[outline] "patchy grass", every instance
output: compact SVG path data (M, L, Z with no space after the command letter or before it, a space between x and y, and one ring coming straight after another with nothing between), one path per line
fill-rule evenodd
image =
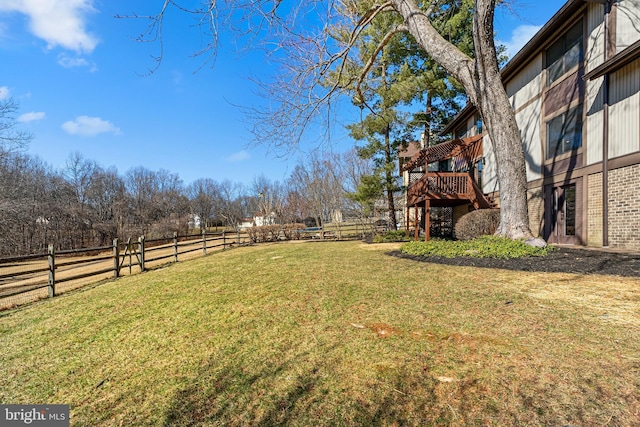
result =
M553 250L553 246L547 246L543 248L533 247L519 240L514 240L502 237L494 236L482 236L474 239L462 241L441 240L435 239L428 241L413 241L405 243L401 248L401 252L411 255L424 256L440 256L448 258L463 257L490 258L520 258L528 256L543 256Z
M384 233L376 234L373 238L373 243L381 243L402 242L406 242L411 240L411 238L406 230L390 230Z
M71 404L72 425L373 425L581 425L640 425L640 291L636 280L613 277L531 273L419 263L384 255L387 245L365 246L355 242L311 242L242 248L132 276L0 315L0 344L3 350L0 402Z

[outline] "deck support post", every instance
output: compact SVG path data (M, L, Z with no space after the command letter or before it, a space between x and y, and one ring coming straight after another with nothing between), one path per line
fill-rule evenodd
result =
M428 197L425 201L425 207L424 211L425 219L424 223L425 225L425 241L429 241L430 239L430 200Z
M418 205L414 205L414 240L416 241L420 240L419 239L420 216L419 218L420 212Z

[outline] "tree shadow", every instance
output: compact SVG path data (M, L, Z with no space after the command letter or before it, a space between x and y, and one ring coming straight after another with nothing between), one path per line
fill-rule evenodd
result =
M431 424L435 420L449 424L455 419L450 407L440 402L435 389L442 386L429 371L414 372L403 366L393 366L389 368L371 367L375 373L373 379L358 377L358 385L352 388L348 378L335 378L334 366L345 363L334 358L348 357L336 344L330 347L301 353L280 363L267 364L257 369L241 356L223 362L212 356L191 380L189 385L177 392L164 416L163 426L240 425L263 426L286 425L400 425Z
M216 357L211 357L191 380L189 385L176 393L170 406L165 415L164 426L190 426L211 424L268 426L288 423L292 413L296 413L313 402L314 391L320 381L321 363L308 365L308 354L299 354L300 363L306 365L303 374L292 367L297 364L295 360L285 361L279 364L267 364L258 370L242 357L227 356L227 362L222 365ZM275 393L266 386L277 382L279 390ZM283 379L291 384L282 385ZM295 411L289 410L296 407Z

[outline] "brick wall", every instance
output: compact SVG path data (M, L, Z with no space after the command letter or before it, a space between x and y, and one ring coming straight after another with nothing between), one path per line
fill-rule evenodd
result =
M640 164L630 166L609 171L609 246L612 247L640 250Z
M543 231L544 205L544 200L542 187L538 189L531 189L527 191L529 222L530 228L534 236L538 237L542 235Z
M603 213L602 208L602 173L597 173L588 176L588 195L587 210L588 214L587 227L587 245L590 246L601 247L603 243L602 216Z

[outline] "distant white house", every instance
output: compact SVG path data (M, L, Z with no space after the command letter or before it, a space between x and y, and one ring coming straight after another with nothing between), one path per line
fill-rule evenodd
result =
M199 216L195 214L191 214L188 218L188 225L189 229L191 229L200 228L201 222L201 220Z
M239 225L239 229L242 230L256 226L273 225L276 221L276 214L273 212L266 216L265 216L260 213L256 213L253 217L244 217Z
M276 220L276 215L273 211L271 213L265 216L260 213L258 213L254 214L253 219L253 223L257 226L271 225L275 224Z

